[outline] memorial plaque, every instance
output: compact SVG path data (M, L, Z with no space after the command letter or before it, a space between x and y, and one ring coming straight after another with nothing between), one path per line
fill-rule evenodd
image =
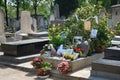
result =
M84 24L84 29L86 30L90 30L91 26L91 25L90 21L85 21Z

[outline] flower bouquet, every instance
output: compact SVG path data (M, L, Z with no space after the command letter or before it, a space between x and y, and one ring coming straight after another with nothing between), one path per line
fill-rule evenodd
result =
M68 61L64 61L60 62L57 66L57 69L63 74L67 74L68 71L69 73L70 69L70 63L69 65Z
M36 57L37 58L34 58L31 64L32 64L35 69L38 69L37 75L39 76L37 77L44 78L49 77L50 71L52 68L52 64L48 62L44 61L40 58Z
M41 58L35 57L31 63L32 66L36 69L41 68L43 61Z
M42 78L47 77L49 77L50 71L52 68L52 64L48 62L43 62L41 67L38 71L37 73L38 77Z

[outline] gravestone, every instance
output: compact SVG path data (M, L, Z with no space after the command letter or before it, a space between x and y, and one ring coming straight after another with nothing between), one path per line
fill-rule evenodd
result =
M59 19L60 18L59 9L59 5L57 4L55 4L55 9L54 13L55 15L55 19Z
M23 36L27 36L28 33L33 33L32 29L31 28L31 21L30 12L28 11L22 11L21 16L20 25L21 23L20 31L17 31L15 34L15 40L17 41L18 40L22 40L23 38Z
M38 15L37 18L37 25L39 30L44 30L45 24L44 23L44 19L42 15Z
M36 19L33 18L33 26L34 30L32 31L37 32L37 23Z
M55 20L55 15L52 13L50 16L50 22Z
M20 29L22 33L32 33L33 32L31 28L31 26L30 19L31 21L30 12L28 11L22 11L21 16L21 29Z
M0 9L0 43L2 43L6 42L6 39L4 29L4 16L2 11Z

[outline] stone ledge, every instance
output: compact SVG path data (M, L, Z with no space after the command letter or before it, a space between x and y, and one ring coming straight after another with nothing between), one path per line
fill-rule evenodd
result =
M30 55L19 57L10 56L6 56L3 54L0 55L0 61L5 62L9 62L14 64L18 64L30 61L33 61L31 60L35 58L33 57L37 57L41 54L39 52L38 54Z
M119 74L120 76L120 61L110 60L104 59L100 59L98 60L93 62L92 65L92 70L99 71L101 71L115 74Z
M108 80L120 80L120 74L108 73L110 72L99 71L91 70L91 76L100 76L98 77L106 78ZM91 79L94 80L96 79Z

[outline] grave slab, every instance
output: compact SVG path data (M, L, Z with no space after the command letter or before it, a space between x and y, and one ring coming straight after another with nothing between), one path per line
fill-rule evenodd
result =
M48 43L48 39L27 39L29 40L24 40L12 42L8 42L4 43L1 44L1 48L4 53L4 55L15 56L21 56L33 54L39 53L41 49L42 49L44 45Z

